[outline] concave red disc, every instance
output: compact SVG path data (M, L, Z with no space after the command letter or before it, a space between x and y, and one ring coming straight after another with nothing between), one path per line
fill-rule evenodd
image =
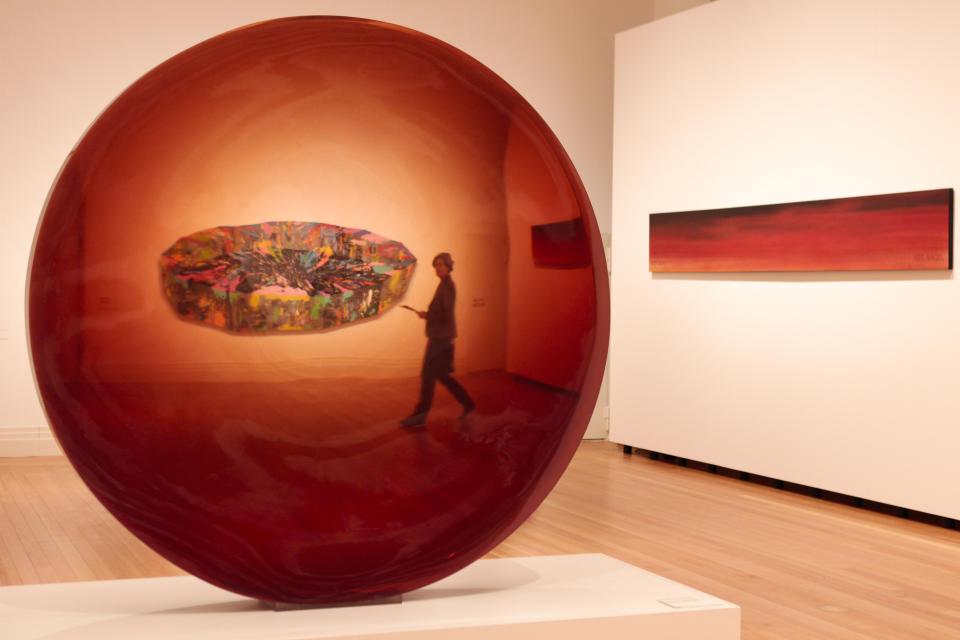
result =
M579 178L557 139L527 102L494 73L464 53L434 38L401 27L353 18L303 17L264 22L225 33L181 53L144 75L109 106L78 143L52 189L35 242L29 286L30 342L39 391L57 439L86 484L121 522L156 551L198 577L239 593L275 601L334 604L400 593L445 577L486 553L519 525L552 489L577 447L595 404L606 355L609 313L606 271L596 222ZM364 230L403 244L418 262L389 310L329 329L240 333L184 318L165 293L159 260L180 239L207 229L256 225L271 221L301 221ZM453 255L457 326L454 375L478 406L464 421L455 399L440 385L423 427L400 425L417 401L426 339L423 320L400 305L426 309L439 282L431 267L433 256L443 251ZM246 292L244 312L295 305L289 289Z

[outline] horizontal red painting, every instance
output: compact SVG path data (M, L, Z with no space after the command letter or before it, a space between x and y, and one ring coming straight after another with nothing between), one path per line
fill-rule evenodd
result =
M952 268L952 229L953 189L925 191L701 211L650 214L650 271L655 272L837 271L864 270L943 270Z

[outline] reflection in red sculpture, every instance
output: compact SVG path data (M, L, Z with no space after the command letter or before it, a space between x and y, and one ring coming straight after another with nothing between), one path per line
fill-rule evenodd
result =
M429 36L391 25L349 18L307 17L266 22L226 33L193 47L149 72L120 96L93 124L65 165L49 197L36 242L29 285L30 341L40 394L56 436L84 481L113 514L147 544L186 570L226 589L270 600L307 603L355 601L407 591L444 577L482 556L518 526L546 496L572 457L593 409L605 361L609 317L606 273L595 219L579 179L558 141L531 107L499 77L465 54ZM157 256L196 230L274 220L278 211L288 220L326 220L400 239L414 256L450 251L457 261L458 319L456 374L479 406L464 422L454 400L440 391L426 427L412 431L398 425L416 400L424 327L413 314L386 308L374 321L353 323L336 331L237 334L182 321L159 284ZM591 261L564 269L537 268L530 239L531 227L581 219ZM424 307L436 284L431 273L413 274L402 299Z
M417 261L402 244L360 229L350 229L328 224L296 222L268 222L262 224L215 228L194 233L180 239L162 254L160 263L165 294L181 317L237 332L329 329L376 316L387 309L404 293Z

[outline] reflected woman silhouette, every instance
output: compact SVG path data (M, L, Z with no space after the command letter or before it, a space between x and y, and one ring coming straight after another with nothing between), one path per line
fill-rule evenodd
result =
M406 427L420 427L425 425L427 416L432 404L436 381L440 381L463 407L462 420L473 411L476 405L462 385L450 375L453 371L454 347L453 342L457 335L454 311L455 307L456 289L450 274L453 269L453 261L450 253L442 252L433 259L432 265L440 282L426 312L415 310L419 317L426 320L426 333L428 340L421 370L421 385L419 401L411 415L400 421Z

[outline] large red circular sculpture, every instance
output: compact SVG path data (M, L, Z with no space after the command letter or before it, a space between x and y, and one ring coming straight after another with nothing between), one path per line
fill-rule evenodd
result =
M306 17L270 21L228 32L177 55L142 77L106 109L76 146L52 189L37 235L29 284L30 340L38 388L58 441L85 482L114 515L148 545L187 571L227 589L268 600L307 603L357 601L412 590L458 570L496 546L532 512L555 484L579 443L597 397L607 348L609 305L605 266L597 226L581 182L558 141L528 103L484 65L441 41L405 28L352 18ZM380 239L355 250L333 239L326 246L264 247L253 262L250 243L231 265L284 258L256 278L225 279L247 290L208 287L202 292L221 313L248 313L235 327L272 328L261 305L270 295L289 296L273 304L295 320L272 316L291 331L230 331L182 317L196 314L161 271L161 256L180 240L213 228L248 229L268 221L321 223L401 244L420 264L390 291L390 305L357 306L347 285L334 279L305 295L311 307L290 298L313 286L289 284L288 269L366 252L371 269L364 295L385 295L382 281L398 267L379 258ZM425 309L438 283L429 262L438 252L452 253L457 294L456 376L478 405L465 421L455 401L441 388L424 427L401 426L416 401L425 340L423 321L398 303ZM321 304L338 304L339 321L295 324ZM179 286L207 263L180 260ZM244 310L227 305L243 292Z

